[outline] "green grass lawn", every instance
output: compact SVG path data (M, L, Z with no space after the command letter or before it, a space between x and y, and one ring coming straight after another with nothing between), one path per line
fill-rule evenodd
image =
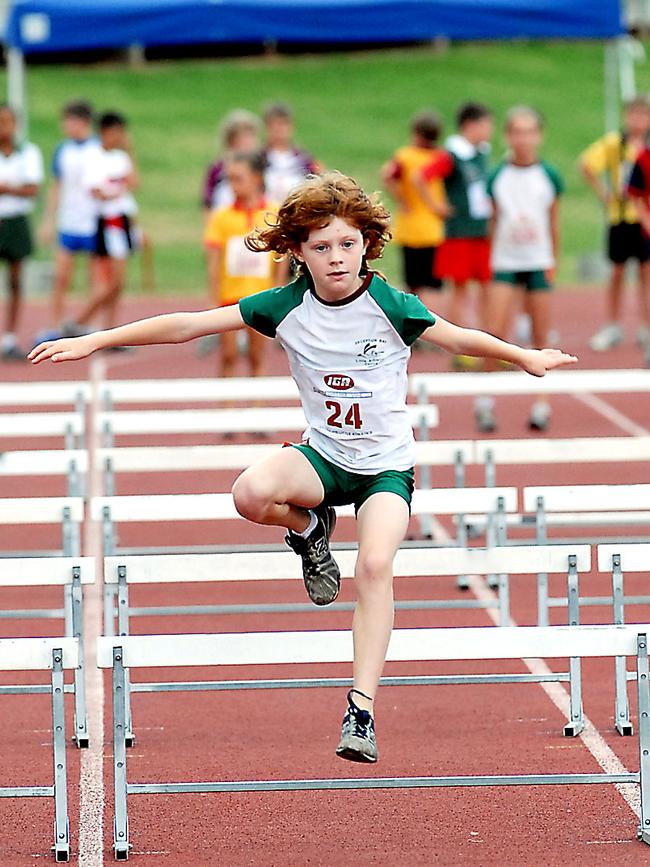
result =
M599 247L603 220L599 207L574 170L577 155L603 128L603 47L598 43L525 43L462 45L439 51L420 47L359 53L205 61L155 62L137 70L118 65L72 66L34 66L28 68L28 97L31 139L41 146L48 161L59 137L58 108L69 98L88 97L99 109L118 108L129 116L143 183L138 195L143 224L154 242L158 292L202 292L205 284L201 244L201 219L198 198L204 168L216 152L216 129L222 114L238 106L258 111L267 100L288 100L296 109L299 141L327 165L355 176L368 188L377 189L380 164L406 139L408 118L415 110L434 106L443 116L450 133L455 106L469 98L483 101L495 109L499 127L494 148L495 160L503 151L500 122L507 107L523 102L535 105L546 115L548 124L545 156L562 171L568 187L562 210L563 237L560 276L562 282L575 282L577 257ZM395 251L388 249L382 268L395 280L400 276ZM650 66L637 68L639 90L650 89ZM138 276L134 273L131 288L138 289Z

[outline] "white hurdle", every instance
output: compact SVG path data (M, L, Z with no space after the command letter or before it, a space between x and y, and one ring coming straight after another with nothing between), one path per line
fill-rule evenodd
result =
M127 860L130 846L127 801L129 795L138 794L394 788L611 783L639 783L641 799L641 825L637 836L650 844L650 701L647 638L650 625L595 626L415 629L394 630L386 659L393 661L514 659L535 657L564 658L635 656L637 661L639 716L639 772L618 774L550 774L486 776L361 778L134 783L128 783L125 734L126 718L126 669L153 667L289 664L351 662L353 654L351 633L338 631L257 633L212 635L123 636L98 638L97 660L100 668L113 668L113 689L114 789L115 793L114 848L116 860ZM270 688L271 681L254 681L241 688ZM400 678L400 683L422 684L422 678ZM282 687L294 685L284 680Z
M85 422L83 413L75 412L21 412L19 413L6 413L0 414L0 438L47 437L63 437L66 449L84 448Z
M650 484L633 484L629 485L577 485L525 487L523 491L524 511L534 523L537 543L544 544L548 542L547 527L552 526L598 526L602 525L625 526L650 524ZM548 607L565 604L561 598L549 598L546 576L540 573L538 584L538 625L548 625ZM582 605L594 605L611 604L611 598L586 598L580 601Z
M134 556L117 556L104 558L105 583L117 590L118 635L130 635L130 617L134 614L236 614L323 611L310 603L245 604L221 606L192 606L130 609L129 586L135 584L206 582L215 583L278 580L301 581L300 561L290 551L271 552ZM589 546L542 546L530 545L488 549L474 548L403 548L398 551L394 565L395 577L425 576L433 578L463 573L484 575L500 573L498 601L490 604L479 600L414 600L396 602L396 609L473 608L499 607L501 627L510 626L509 588L508 575L536 575L540 570L567 575L570 625L578 625L579 611L577 606L579 574L591 569L591 551ZM513 675L510 682L549 680L570 683L571 710L564 731L565 736L576 736L584 727L581 693L580 660L570 660L570 672L540 676L532 675ZM357 550L336 550L336 557L343 578L353 578ZM478 683L503 682L504 675L480 675L470 681ZM130 746L134 742L130 707L127 703L127 739ZM327 610L353 610L354 603L335 603ZM148 684L145 691L155 691L155 685ZM471 682L463 678L452 682Z
M138 522L211 521L231 519L243 520L236 511L231 494L216 494L95 497L90 502L91 520L102 522L104 556L118 554L115 525L124 522ZM412 514L460 515L470 507L490 516L490 544L500 541L505 515L517 509L517 488L451 488L447 489L415 490L412 503ZM113 634L113 590L108 584L105 588L104 631L107 636ZM467 542L465 521L458 520L458 546L465 547ZM354 516L352 505L337 509L338 516Z
M82 411L90 395L90 383L79 381L63 381L47 382L39 381L29 382L21 381L12 383L5 382L0 384L0 405L9 406L25 406L70 405L75 407L78 411Z
M67 775L65 733L64 670L77 668L79 664L79 640L73 637L63 638L0 638L0 671L42 671L51 670L51 683L40 691L50 693L53 739L53 785L36 785L0 788L0 797L50 797L54 799L54 839L52 848L57 862L68 862L70 855L69 820L67 805ZM16 826L16 832L20 834L20 829Z
M622 625L625 621L625 606L632 604L650 604L650 595L634 596L626 597L624 591L624 572L638 572L650 574L650 544L634 544L617 542L612 544L600 544L597 550L597 563L599 572L611 574L612 580L612 596L604 599L613 606L613 623ZM616 727L621 735L632 735L633 729L630 717L627 690L627 680L635 678L636 674L627 674L625 658L619 657L615 661L615 672L616 692L615 715Z
M74 740L79 748L88 747L88 731L86 707L83 632L83 606L82 587L95 581L95 560L89 557L30 557L17 559L0 558L0 588L11 587L63 586L64 598L64 609L1 609L0 617L4 619L63 619L65 623L65 635L79 640L78 661L74 674L74 685L64 687L66 692L74 693ZM40 693L49 689L38 685L8 686L0 685L0 695Z
M88 454L86 450L76 449L40 450L12 451L0 452L0 477L30 476L62 476L66 478L68 496L75 497L84 496L84 482L88 469Z
M29 498L0 498L0 526L48 524L60 524L62 532L62 554L67 557L80 555L80 525L84 517L84 500L79 497L31 497ZM0 551L0 558L13 555Z

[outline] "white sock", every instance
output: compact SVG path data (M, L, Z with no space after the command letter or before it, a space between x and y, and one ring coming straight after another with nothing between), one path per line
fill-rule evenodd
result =
M310 516L310 520L309 524L306 529L302 532L297 534L303 538L307 538L312 532L315 528L317 524L317 517L315 512L312 509L308 510Z
M7 350L11 349L17 345L17 341L15 333L7 332L2 335L1 346L2 350Z

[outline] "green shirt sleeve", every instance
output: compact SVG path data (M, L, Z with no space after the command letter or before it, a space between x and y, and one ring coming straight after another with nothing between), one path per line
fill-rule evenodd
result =
M286 316L301 303L304 293L307 289L306 280L302 277L288 285L263 291L243 298L238 302L242 317L246 325L268 337L275 338L277 328Z
M555 190L556 196L557 197L563 194L565 190L564 182L558 170L551 164L544 161L542 164Z
M375 275L368 289L371 296L381 308L406 345L410 346L428 328L437 322L435 317L416 296L398 290L391 287Z

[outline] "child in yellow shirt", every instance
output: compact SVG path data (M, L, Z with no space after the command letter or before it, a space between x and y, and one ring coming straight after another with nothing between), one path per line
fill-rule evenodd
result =
M277 211L277 207L271 206L264 196L265 157L260 152L239 152L229 156L226 165L226 176L235 196L234 203L214 211L208 221L204 235L207 257L209 285L215 307L237 304L241 299L286 282L286 264L275 262L272 253L255 253L245 246L245 238L253 229L266 227L269 216ZM247 329L250 372L251 376L262 376L268 338L251 329ZM221 376L233 376L237 357L236 333L221 334Z

